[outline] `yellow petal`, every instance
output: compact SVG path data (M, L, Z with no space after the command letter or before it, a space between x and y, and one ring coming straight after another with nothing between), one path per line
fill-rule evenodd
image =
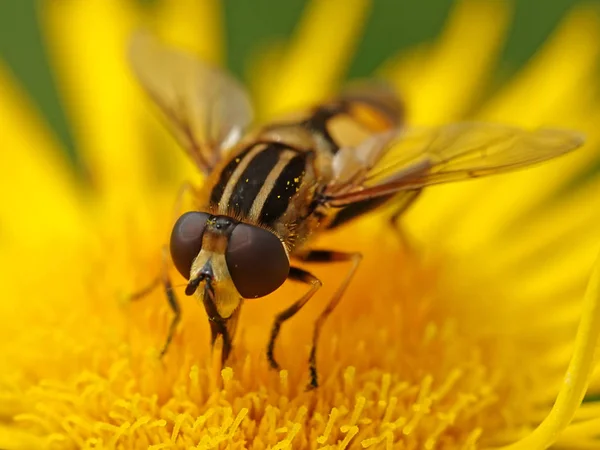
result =
M515 443L507 446L498 447L503 450L530 450L545 449L552 445L572 420L584 397L589 383L589 379L598 356L600 331L600 259L598 259L592 273L584 300L580 323L577 333L575 349L554 406L546 418L531 434Z
M292 40L282 59L258 77L260 85L256 89L260 96L257 100L261 111L266 117L322 100L325 96L330 95L344 74L348 65L365 22L365 18L370 6L370 0L331 0L325 1L313 0L308 6Z
M490 255L487 267L491 272L502 273L507 283L519 299L564 297L566 293L585 284L585 275L592 266L597 248L600 241L600 229L592 225L600 222L600 179L596 178L574 192L564 196L560 201L540 209L512 225L509 232L501 234L497 239L481 246L476 253Z
M600 148L600 136L595 125L600 117L600 111L580 111L576 117L579 123L578 130L582 130L586 136L586 144L568 155L512 173L493 176L444 186L430 188L416 206L407 216L411 230L423 239L437 241L442 237L448 242L452 242L453 250L466 252L472 251L495 239L499 240L506 229L520 223L525 214L552 198L556 192L598 160L598 148ZM439 226L440 222L446 224L443 228Z
M478 117L484 120L510 122L526 126L545 125L574 128L586 134L587 142L585 147L557 162L548 163L532 170L442 188L427 193L426 200L416 207L414 212L415 228L423 237L435 232L438 221L458 225L454 230L443 229L444 236L452 233L454 241L459 240L461 247L475 248L506 224L514 220L575 176L596 158L599 138L597 130L598 108L590 103L590 88L597 85L592 75L600 50L596 44L600 38L600 20L587 9L579 9L566 19L563 25L509 88L500 92L498 99ZM554 75L559 70L560 77Z
M496 100L489 103L481 115L485 120L514 121L523 125L535 126L548 117L548 112L559 110L564 107L565 100L578 98L582 90L582 81L586 80L595 70L597 59L600 53L600 16L596 7L589 5L577 7L564 21L548 42L535 57L516 78L497 94Z
M2 128L0 135L0 165L2 172L0 179L0 190L2 197L0 204L0 240L5 257L6 248L10 245L28 254L27 248L37 248L48 243L48 236L71 238L76 239L84 228L76 193L77 185L73 174L70 170L55 137L34 111L33 107L26 99L25 93L20 89L6 69L0 63L0 121Z
M418 66L408 66L415 68L410 77L404 75L405 65L391 64L390 68L382 70L385 76L394 81L400 93L406 100L408 111L408 121L412 124L437 124L462 117L478 98L491 74L491 69L501 48L509 21L511 9L509 2L501 2L481 0L462 0L456 4L438 44L423 55Z
M146 106L139 88L130 73L125 56L129 36L136 25L136 11L132 8L133 3L114 0L65 0L44 2L41 10L43 27L48 40L51 59L60 84L60 92L66 103L69 116L73 125L79 149L93 170L94 182L101 190L124 199L147 181L148 169L147 151L141 131L141 108Z
M170 44L193 52L205 61L216 63L224 62L224 37L222 11L222 6L220 0L180 0L178 1L166 1L158 2L151 12L162 37Z

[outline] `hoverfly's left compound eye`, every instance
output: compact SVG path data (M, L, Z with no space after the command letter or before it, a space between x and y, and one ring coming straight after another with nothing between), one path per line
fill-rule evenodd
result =
M202 244L202 240L207 221L210 215L202 212L187 212L180 217L173 228L170 241L170 250L173 261L178 271L187 279L189 280L192 263L201 250Z
M261 228L247 224L241 223L235 227L230 237L226 254L226 260L228 269L234 284L239 293L245 298L258 298L269 294L281 286L288 276L290 267L289 261L281 240L274 234Z

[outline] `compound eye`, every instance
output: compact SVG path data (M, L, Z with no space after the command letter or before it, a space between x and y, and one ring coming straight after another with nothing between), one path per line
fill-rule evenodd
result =
M210 215L202 212L189 212L184 214L178 219L173 228L170 241L170 250L173 261L178 271L187 279L189 280L192 263L201 250L202 244L202 239L207 221Z
M226 260L228 269L234 284L241 296L245 298L258 298L269 294L281 286L288 276L290 267L288 258L282 243L276 235L261 228L246 224L240 223L234 229L230 237L226 254Z

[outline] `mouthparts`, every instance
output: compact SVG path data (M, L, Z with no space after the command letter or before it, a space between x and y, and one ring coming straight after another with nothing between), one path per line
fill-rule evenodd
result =
M190 296L194 294L200 284L204 281L206 281L209 288L212 290L211 284L214 274L209 260L196 277L190 279L187 286L185 290L185 295Z
M204 275L200 274L198 277L191 279L186 287L185 292L186 295L189 296L193 295L197 289L200 283L206 278Z
M188 284L185 290L186 295L190 296L194 294L202 282L205 282L204 293L202 300L208 317L211 330L211 344L214 347L218 337L221 336L222 342L221 365L224 366L232 350L233 338L237 324L239 315L240 307L236 307L232 315L226 318L221 317L216 306L215 290L213 284L214 276L211 264L207 262L197 275L189 280Z

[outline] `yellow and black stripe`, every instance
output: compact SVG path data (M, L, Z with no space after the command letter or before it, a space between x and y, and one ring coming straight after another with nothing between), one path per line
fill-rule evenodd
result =
M329 146L329 150L335 154L341 147L355 147L368 138L374 135L400 126L403 114L401 104L394 98L353 94L345 96L315 108L310 116L300 124L321 137Z
M307 153L276 142L261 142L253 144L242 151L224 167L217 184L213 187L210 198L211 205L219 214L230 215L271 226L283 215L288 208L293 197L297 192L305 173L307 160Z

